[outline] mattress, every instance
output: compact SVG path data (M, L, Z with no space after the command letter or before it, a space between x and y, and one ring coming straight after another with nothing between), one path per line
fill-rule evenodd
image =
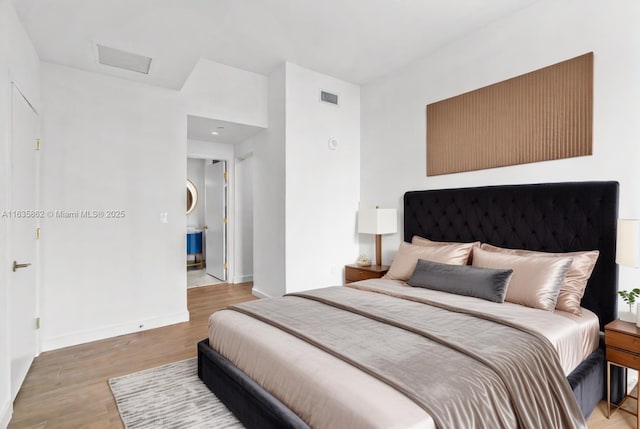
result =
M412 401L386 384L337 358L271 326L237 312L224 310L213 314L210 319L209 332L210 345L270 392L314 428L344 427L363 428L435 428L432 418ZM596 316L585 309L582 316L559 312L548 312L508 303L501 304L408 286L402 282L377 279L350 284L349 286L388 294L422 298L489 314L534 330L547 337L557 352L563 369L567 375L598 346L598 321Z

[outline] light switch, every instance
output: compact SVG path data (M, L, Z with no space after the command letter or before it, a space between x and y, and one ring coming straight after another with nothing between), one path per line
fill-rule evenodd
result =
M160 215L160 222L165 224L168 223L168 213L166 212L161 212Z

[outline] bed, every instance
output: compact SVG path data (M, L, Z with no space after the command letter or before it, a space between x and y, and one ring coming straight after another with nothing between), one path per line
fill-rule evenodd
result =
M616 317L617 291L617 267L615 263L615 231L617 218L618 184L614 182L583 182L529 185L520 185L409 192L404 195L404 238L408 243L415 235L441 242L481 242L512 249L525 249L549 252L570 252L596 249L601 252L581 302L587 313L593 314L601 332L604 325ZM288 398L282 402L252 378L260 379L265 386L294 376L294 370L289 377L286 371L287 364L280 364L284 371L269 382L262 376L248 376L247 362L242 363L243 370L229 360L229 349L220 354L221 345L234 342L231 338L211 348L209 340L221 340L215 336L198 343L198 375L207 385L234 413L248 428L306 428L314 420L307 415L302 418L290 408ZM588 416L604 393L604 353L601 345L575 363L561 364L571 371L564 374L584 416ZM352 384L363 384L371 396L384 395L385 401L398 401L398 408L403 406L398 398L375 382L364 377L342 387L357 401L369 404L358 392L348 390ZM320 360L313 363L314 382L297 384L321 385L324 378L333 378L338 382L351 376L342 376L343 366ZM404 413L408 427L415 421L417 427L447 426L437 417L430 423L410 414L415 411L408 407ZM613 374L614 399L621 398L624 381L622 371ZM257 356L272 358L271 354L258 348L240 353L246 359ZM351 294L349 288L334 288L313 299L328 300L326 294ZM233 320L238 328L237 334L258 328L254 325L243 327L242 318ZM274 350L286 350L289 339L285 333L278 341L286 341ZM330 376L318 378L318 368L330 368ZM267 333L253 331L253 335L263 338L270 338ZM388 287L365 283L362 288ZM346 320L347 326L355 326L358 321ZM310 297L289 297L289 301L299 298L309 301ZM372 409L363 404L364 413ZM297 362L306 362L304 357ZM278 364L275 360L274 373Z

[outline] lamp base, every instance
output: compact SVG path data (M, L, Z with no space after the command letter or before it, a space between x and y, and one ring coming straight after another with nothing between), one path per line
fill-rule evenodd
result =
M378 265L378 266L382 265L381 260L381 238L382 238L381 234L376 234L375 242L376 250L376 265Z
M364 254L363 254L359 256L357 260L357 265L361 267L366 267L371 266L371 262L369 258Z

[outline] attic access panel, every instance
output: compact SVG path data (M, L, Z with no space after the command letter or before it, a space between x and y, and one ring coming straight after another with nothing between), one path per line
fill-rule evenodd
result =
M144 74L149 74L152 58L121 50L97 44L98 54L98 60L100 64L119 68Z

